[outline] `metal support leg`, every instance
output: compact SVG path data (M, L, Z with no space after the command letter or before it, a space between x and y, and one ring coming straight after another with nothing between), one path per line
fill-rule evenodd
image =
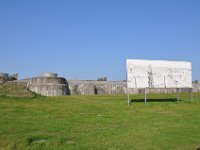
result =
M193 101L193 98L192 89L190 89L190 103L194 102Z
M177 104L179 104L179 99L180 97L179 93L179 89L177 89Z
M130 95L128 93L128 106L130 106Z
M146 92L146 88L145 90L145 104L146 106L147 97Z

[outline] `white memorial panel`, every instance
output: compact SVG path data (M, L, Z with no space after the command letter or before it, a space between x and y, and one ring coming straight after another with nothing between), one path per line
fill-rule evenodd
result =
M191 62L179 61L173 61L153 60L145 60L131 59L127 59L126 61L127 75L127 87L130 88L192 88L192 69Z

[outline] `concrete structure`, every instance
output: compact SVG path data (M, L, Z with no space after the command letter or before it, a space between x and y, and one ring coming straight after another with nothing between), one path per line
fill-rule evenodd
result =
M66 78L58 77L58 75L54 73L44 73L40 75L42 76L36 77L34 77L29 81L27 86L29 89L30 90L36 93L46 96L57 96L68 95L68 85L65 79Z
M0 83L4 83L8 80L9 74L7 73L0 73Z
M195 80L193 83L193 92L200 92L200 80Z
M18 74L9 75L8 73L0 73L0 83L4 83L10 81L17 80L18 78Z
M58 77L58 74L56 73L43 73L39 76L42 77L56 77L54 78Z
M86 95L103 94L114 94L112 95L119 94L126 94L126 82L120 81L103 81L85 80L68 80L69 89L70 93L68 94L75 95Z
M104 94L110 94L114 95L121 94L127 94L127 85L126 81L96 81L84 80L86 81L80 80L68 80L69 90L70 91L69 94L72 95L85 95ZM158 89L152 88L151 90L151 88L147 90L150 93L176 93L178 89L174 88L156 88ZM129 89L129 94L137 94L144 93L145 89L135 89L131 88L133 89ZM179 89L179 92L188 92L188 88L181 88L183 89Z
M0 83L11 82L23 84L25 86L30 90L36 93L46 96L53 96L74 95L86 95L105 94L109 94L113 95L122 94L127 94L127 82L125 81L105 81L108 79L105 77L99 78L96 80L66 80L66 79L62 77L58 77L58 74L54 73L44 73L37 77L29 78L22 80L17 80L15 79L19 76L17 74L13 75L9 75L8 73L0 73ZM178 91L174 88L151 88L147 90L150 93L175 93ZM194 81L193 84L193 92L200 92L200 81ZM129 94L135 94L144 93L144 89L129 89ZM188 89L184 88L179 90L179 92L188 92Z
M36 77L29 79L25 80L28 82L28 88L32 91L45 96L52 96L73 95L85 95L106 94L113 95L122 94L127 94L127 85L126 81L103 81L98 79L97 81L95 80L66 80L63 78L57 76L57 74L50 73L46 73L39 76L41 77ZM178 89L174 88L152 88L148 89L148 93L176 93ZM129 94L137 94L144 93L144 89L129 89ZM200 92L200 81L196 81L193 85L193 92ZM179 89L179 92L188 92L188 88L181 88L183 89Z

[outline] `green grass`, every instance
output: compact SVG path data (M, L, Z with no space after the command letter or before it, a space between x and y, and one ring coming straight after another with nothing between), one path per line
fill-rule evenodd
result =
M81 96L49 97L42 97L38 96L33 98L27 97L16 98L0 97L0 150L17 150L29 149L33 150L44 149L56 150L63 149L87 149L95 149L100 150L108 149L113 150L117 149L144 150L194 150L200 146L200 93L193 93L193 104L187 102L187 94L182 93L179 105L172 99L177 96L174 94L151 94L147 97L152 100L145 105L138 99L143 99L145 95L132 95L133 101L129 107L127 105L127 99L126 95L119 95L115 96L111 95Z
M32 97L36 96L36 94L28 90L25 85L24 85L17 83L0 83L0 97Z

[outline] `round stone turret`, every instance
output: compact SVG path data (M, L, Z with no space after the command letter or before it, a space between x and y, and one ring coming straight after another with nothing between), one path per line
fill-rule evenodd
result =
M28 88L32 91L45 96L58 96L67 95L68 93L68 85L66 79L61 77L58 77L58 74L54 73L43 73L38 77L34 77L32 78L30 84L29 82Z
M43 73L39 76L42 77L58 77L58 74L56 73Z

